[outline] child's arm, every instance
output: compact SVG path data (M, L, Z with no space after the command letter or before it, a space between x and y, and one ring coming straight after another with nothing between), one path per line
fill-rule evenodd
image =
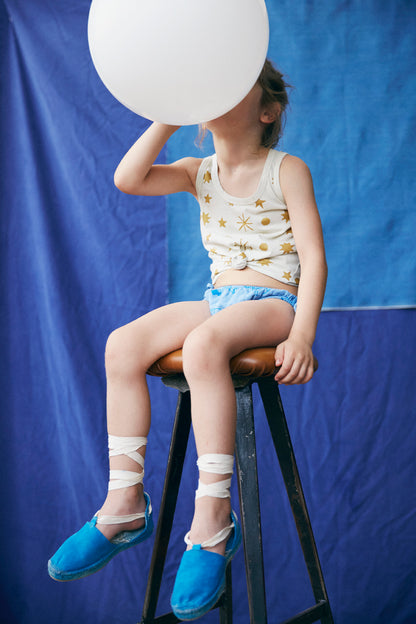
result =
M298 293L297 309L294 322L288 338L276 348L276 365L281 367L276 376L277 382L288 384L308 382L313 374L313 358L312 349L326 285L327 269L321 223L315 199L312 180L309 170L304 162L294 156L286 156L281 165L281 186L288 208L294 237L299 256L301 268L301 275Z
M202 160L194 158L185 158L168 165L154 165L155 160L166 142L179 127L166 125L155 122L140 136L123 158L117 168L114 175L114 184L123 192L136 195L162 195L185 191L195 194L195 182L198 166Z

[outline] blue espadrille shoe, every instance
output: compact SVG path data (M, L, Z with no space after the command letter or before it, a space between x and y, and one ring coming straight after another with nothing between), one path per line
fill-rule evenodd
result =
M241 543L241 529L235 513L233 510L231 516L232 524L209 540L201 544L195 545L184 553L178 570L171 599L171 606L174 614L181 620L194 620L208 612L217 602L225 588L225 577L226 567L237 551ZM223 540L231 531L231 535L228 540L224 556L210 551L203 550L203 548L214 546Z
M59 581L68 581L78 579L94 573L102 568L116 555L120 552L144 541L151 535L153 528L152 509L149 495L144 493L146 504L145 512L131 516L118 517L124 521L145 517L145 525L141 529L121 532L110 541L96 528L97 516L95 516L76 533L67 539L48 562L48 572L53 579Z

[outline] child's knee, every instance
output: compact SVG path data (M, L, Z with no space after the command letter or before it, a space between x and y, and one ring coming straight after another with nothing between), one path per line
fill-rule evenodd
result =
M146 372L142 356L143 351L140 347L140 339L136 334L134 340L128 325L115 330L109 335L106 346L105 355L105 363L107 376L116 377L135 377L143 372Z
M223 358L223 352L221 339L216 332L208 328L199 326L187 336L182 349L183 355L183 365L184 373L187 378L205 377L212 371L217 370Z

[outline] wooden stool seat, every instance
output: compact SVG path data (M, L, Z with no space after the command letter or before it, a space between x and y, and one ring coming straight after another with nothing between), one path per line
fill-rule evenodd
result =
M252 383L257 382L295 522L316 604L281 624L308 624L320 620L322 624L333 624L333 619L292 445L277 383L273 380L276 372L273 346L244 350L230 361L237 403L236 464L249 607L251 624L267 624L266 596L263 561L260 508L252 392ZM142 614L141 624L173 624L179 621L172 613L156 616L156 609L175 510L191 424L191 409L189 388L183 374L182 350L178 349L162 357L149 368L148 374L161 377L164 384L180 390L173 430L149 576ZM226 587L215 608L219 608L220 624L232 624L232 598L231 565L227 565ZM315 358L314 365L315 371L318 364Z
M274 375L277 370L275 364L275 347L259 347L245 350L231 359L230 364L230 368L232 375L254 378L255 379ZM161 377L183 373L183 367L182 350L179 349L163 356L152 365L148 370L148 374ZM314 357L314 370L316 371L318 367L318 361Z
M231 374L257 378L260 377L273 375L276 371L274 356L275 348L271 347L249 349L246 350L231 359L230 365ZM149 368L148 373L154 376L163 376L182 373L183 369L182 350L179 349L164 356L157 361Z

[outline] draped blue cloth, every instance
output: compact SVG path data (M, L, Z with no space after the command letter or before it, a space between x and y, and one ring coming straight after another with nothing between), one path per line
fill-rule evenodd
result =
M100 573L74 583L58 584L47 576L47 560L64 539L89 519L103 503L108 476L103 355L107 336L115 328L168 301L200 297L208 277L208 262L199 239L199 213L194 199L179 195L169 198L127 197L114 188L112 177L118 161L148 123L122 107L105 89L91 64L86 37L88 0L5 0L0 4L1 278L0 338L2 347L0 445L1 468L0 623L8 624L134 623L140 620L153 540L120 555ZM415 4L404 2L267 2L271 25L270 54L295 86L282 149L300 156L311 166L325 232L330 270L326 307L344 309L322 313L314 349L321 365L313 381L304 387L281 388L328 590L337 624L412 624L416 618L414 451L416 405L414 395L415 310L382 308L415 306L414 201L415 194L414 133ZM264 416L255 392L257 434L269 621L280 622L313 603L306 572ZM149 379L154 414L146 463L146 486L158 514L176 396L156 379ZM191 521L196 483L195 448L190 443L160 599L159 612L167 611L175 573L184 546L182 539ZM188 127L177 132L159 158L162 163L184 155L208 153L212 148L208 139L202 152L192 145L197 129ZM235 622L249 624L243 557L239 551L233 570ZM218 622L217 612L202 621ZM238 509L235 481L232 500ZM378 307L374 310L349 310L358 307Z
M269 55L291 85L289 113L280 149L303 159L311 169L324 230L329 269L328 285L324 305L326 309L416 306L416 255L413 248L416 231L416 211L409 209L416 196L416 162L414 145L416 133L416 36L416 9L413 1L325 2L283 2L267 2L271 30ZM168 197L170 260L170 295L172 300L198 297L207 279L207 261L198 240L198 214L192 197ZM168 147L170 159L189 154L189 146L196 133L194 129L187 129L172 139ZM208 140L202 155L210 152L211 145ZM193 154L201 157L201 152L195 147Z

